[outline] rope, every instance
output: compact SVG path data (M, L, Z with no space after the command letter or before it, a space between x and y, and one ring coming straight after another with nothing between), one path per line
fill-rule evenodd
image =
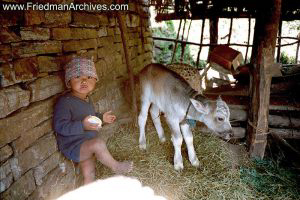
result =
M256 139L257 136L261 136L270 134L269 130L268 132L266 132L263 130L259 128L256 127L258 126L256 126L248 119L247 123L253 128L257 131L259 132L256 134L255 135L254 142L255 144L259 143L263 143L267 141L266 140L258 139Z
M178 124L182 124L187 123L186 119L187 121L187 115L191 105L191 101L190 101L187 109L185 114L184 119Z

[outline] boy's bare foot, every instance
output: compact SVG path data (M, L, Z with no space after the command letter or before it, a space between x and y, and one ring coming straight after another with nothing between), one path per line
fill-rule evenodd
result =
M113 171L117 174L122 174L127 173L131 171L132 171L133 167L133 162L131 161L124 161L122 162L118 162L118 163L113 169Z

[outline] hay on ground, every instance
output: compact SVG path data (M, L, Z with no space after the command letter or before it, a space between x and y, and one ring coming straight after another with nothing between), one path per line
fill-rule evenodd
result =
M188 160L187 150L184 143L182 147L182 152L184 163L184 170L180 172L175 171L173 165L173 158L174 152L172 144L170 140L170 130L165 126L164 128L167 139L165 143L161 144L153 126L149 123L146 128L147 150L142 152L138 146L138 129L134 128L131 124L120 126L117 133L109 139L107 144L110 152L117 160L132 160L134 163L134 170L126 175L135 177L142 182L143 185L151 187L157 195L160 195L170 200L231 199L269 199L258 193L240 178L240 172L238 168L232 168L233 159L229 150L225 142L213 136L202 134L194 130L194 146L201 165L200 169L193 167ZM97 178L106 178L114 175L110 170L98 162L96 174ZM248 165L247 158L244 164Z

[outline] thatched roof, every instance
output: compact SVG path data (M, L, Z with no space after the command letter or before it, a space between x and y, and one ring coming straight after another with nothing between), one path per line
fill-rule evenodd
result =
M224 18L241 18L256 17L260 10L264 11L266 7L272 6L272 1L268 0L202 0L152 0L150 5L155 5L156 9L158 13L156 19L157 21L166 20L178 19L182 18L193 19L199 19L215 17ZM287 21L296 20L300 20L300 0L282 0L282 20Z

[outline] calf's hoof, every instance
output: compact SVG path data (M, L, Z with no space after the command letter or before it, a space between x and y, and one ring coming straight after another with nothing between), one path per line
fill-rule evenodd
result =
M176 163L178 164L174 164L174 168L176 171L181 172L182 171L184 167L183 168L183 163Z
M200 163L198 159L195 159L195 160L191 162L192 166L197 167L195 168L200 168Z
M140 150L146 150L146 143L140 143L139 146Z
M167 140L166 139L165 137L161 137L160 140L161 143L163 143Z

